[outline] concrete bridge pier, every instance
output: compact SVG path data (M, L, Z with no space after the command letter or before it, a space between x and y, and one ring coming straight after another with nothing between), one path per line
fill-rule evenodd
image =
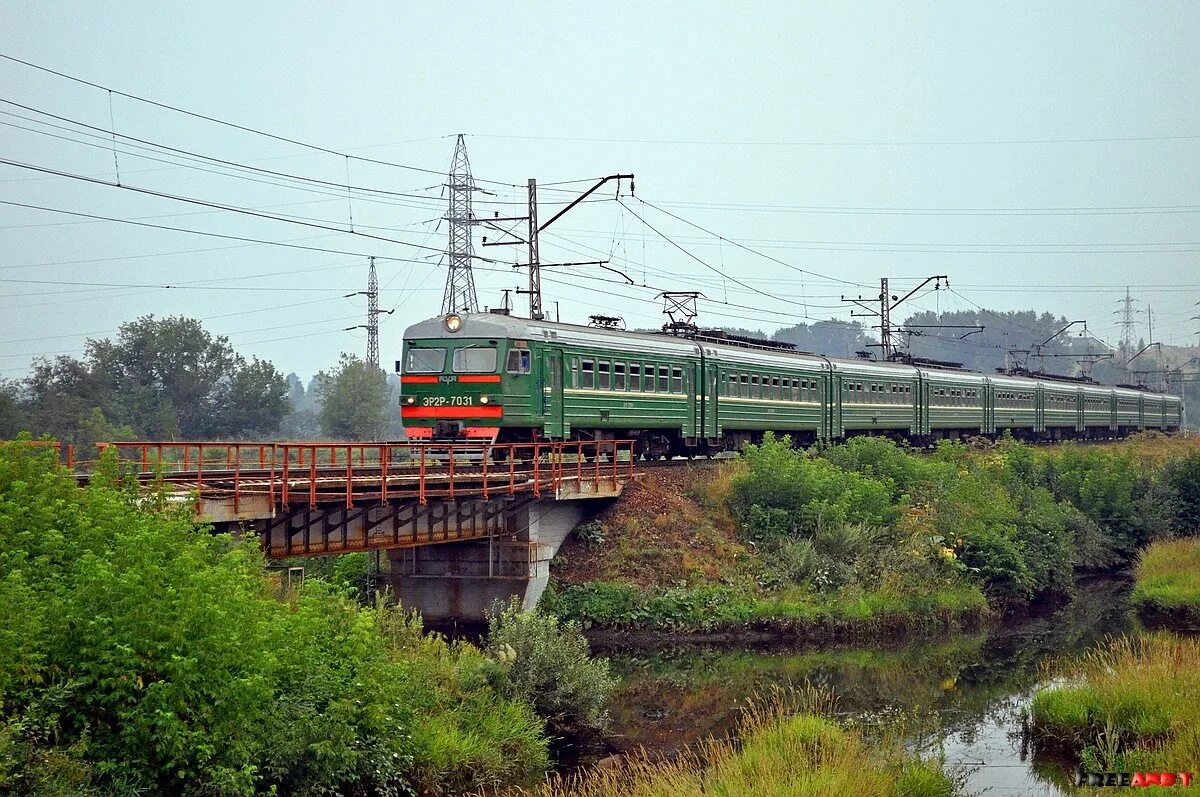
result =
M550 562L571 530L587 516L590 501L539 499L518 506L504 514L502 530L485 539L450 542L391 550L389 572L383 575L389 587L403 606L418 609L424 618L435 622L449 620L481 620L494 601L506 601L516 595L525 609L533 608L548 584Z

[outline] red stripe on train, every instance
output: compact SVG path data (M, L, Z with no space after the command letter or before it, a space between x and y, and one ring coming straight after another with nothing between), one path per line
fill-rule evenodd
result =
M460 375L456 377L448 377L446 384L465 383L501 383L501 376L497 374L483 374L481 375ZM433 375L402 375L401 384L436 384L442 381L440 376Z
M503 409L499 406L451 407L412 407L406 406L401 408L401 418L463 419L470 418L502 418Z

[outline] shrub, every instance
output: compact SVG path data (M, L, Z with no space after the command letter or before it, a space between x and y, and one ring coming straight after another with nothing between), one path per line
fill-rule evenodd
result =
M766 538L782 535L809 535L815 530L818 520L866 523L873 525L887 525L895 519L896 513L888 486L861 474L844 470L828 460L812 456L793 448L789 437L777 438L768 433L761 445L747 447L743 454L747 467L735 475L731 487L731 509L753 537Z
M605 659L591 659L587 642L578 625L572 622L561 622L556 616L535 611L522 612L515 597L506 605L495 604L488 617L489 625L486 651L496 664L492 672L492 680L499 694L527 703L557 736L568 738L593 736L605 728L609 720L607 708L616 682Z
M1175 492L1177 503L1176 527L1184 533L1200 532L1200 451L1193 451L1185 456L1169 462L1165 468L1164 479Z
M478 650L431 641L413 642L412 627L400 627L386 607L362 609L342 590L316 580L280 602L255 543L209 533L180 511L156 509L167 503L118 488L114 463L108 459L90 488L81 490L50 454L19 444L0 444L0 705L0 783L19 792L221 794L317 794L348 790L383 795L409 790L437 791L451 781L471 789L506 782L528 783L544 773L547 761L542 725L526 705L498 695L481 674L486 662ZM440 748L427 729L436 726L491 751L490 757L464 757L444 772L429 766Z

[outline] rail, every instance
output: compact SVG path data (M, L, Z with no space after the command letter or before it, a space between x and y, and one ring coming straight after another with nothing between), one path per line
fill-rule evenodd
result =
M252 500L283 508L339 503L350 509L360 502L416 498L423 505L431 498L490 497L530 492L537 498L573 486L576 490L610 481L613 490L634 475L634 441L626 440L585 441L471 445L424 443L302 442L277 443L200 441L134 441L97 444L101 450L114 449L120 463L133 467L142 483L159 482L195 493L197 501L229 500L236 515L245 502Z

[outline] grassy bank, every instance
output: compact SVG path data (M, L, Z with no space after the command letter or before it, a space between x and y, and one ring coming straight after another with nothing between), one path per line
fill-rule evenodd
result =
M944 584L929 592L909 591L887 587L876 589L841 589L829 595L801 588L765 593L720 586L674 587L663 590L644 589L611 582L594 582L578 585L559 585L544 597L540 609L581 621L586 627L597 626L616 629L717 634L751 630L774 636L837 637L851 638L860 635L884 636L919 630L968 628L977 625L988 612L987 601L978 589L968 584Z
M748 631L810 637L847 637L973 626L987 614L1026 604L1048 594L1070 595L1079 573L1129 566L1143 546L1200 523L1200 450L1195 441L1151 434L1116 445L1033 447L1010 441L971 447L945 442L932 454L912 451L883 438L856 438L838 446L798 450L786 439L768 438L735 461L648 471L611 510L577 530L553 564L554 583L544 599L546 609L597 627L702 634Z
M1066 747L1079 753L1085 768L1094 771L1200 771L1200 638L1182 638L1169 634L1158 634L1116 640L1076 661L1069 671L1067 684L1043 690L1035 696L1031 707L1035 737L1043 744Z
M1193 627L1200 626L1200 537L1153 543L1141 553L1136 570L1136 581L1131 600L1145 617Z
M708 741L668 761L641 755L628 756L617 765L563 781L552 781L541 790L544 797L690 797L697 794L794 796L855 794L865 797L941 797L956 793L955 784L937 762L923 760L905 751L900 744L867 739L857 730L841 726L813 711L795 713L777 704L749 709L739 728L739 741Z

